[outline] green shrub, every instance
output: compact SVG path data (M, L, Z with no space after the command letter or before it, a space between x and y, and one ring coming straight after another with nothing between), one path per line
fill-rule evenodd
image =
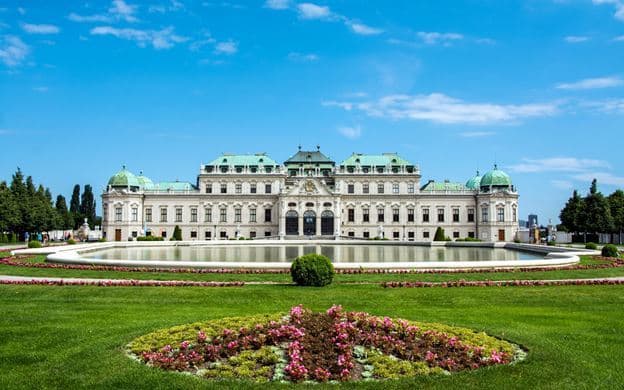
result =
M547 244L547 246L556 246L556 241L548 241Z
M182 232L179 226L177 225L176 225L172 236L171 241L182 241Z
M66 241L67 245L75 245L76 243L77 242L73 239L69 239Z
M18 239L16 234L15 233L11 233L10 236L9 242L13 244L17 243Z
M34 248L34 249L38 248L42 248L42 246L41 242L33 240L34 241L29 241L28 246L28 248Z
M619 253L618 249L615 245L611 244L608 244L603 247L601 252L602 256L607 257L612 257L616 258L619 257Z
M585 244L585 249L593 250L597 250L597 244L592 242L589 242Z
M141 237L137 237L137 241L164 241L164 238L159 236L139 236Z
M97 241L101 243L107 242L106 238L101 238Z
M330 259L324 256L316 254L309 254L297 258L293 262L291 268L292 281L301 286L311 286L320 287L328 285L332 283L335 271Z
M6 244L9 241L7 235L3 234L5 233L0 233L0 243Z
M434 237L434 241L447 241L446 238L444 229L440 227L439 226L436 230Z

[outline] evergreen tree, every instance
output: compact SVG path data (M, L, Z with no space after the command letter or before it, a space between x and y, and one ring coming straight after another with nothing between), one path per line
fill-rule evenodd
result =
M80 214L80 185L76 184L73 189L72 196L70 202L70 209L69 209L73 222L73 228L76 229L82 224L82 218Z
M436 230L434 237L434 241L446 241L445 232L443 228L439 227Z
M611 214L613 221L614 233L617 233L621 235L624 230L624 191L618 190L608 196L608 200Z
M182 241L182 233L180 227L177 225L176 225L172 236L171 241Z
M83 193L81 197L80 212L82 218L87 218L89 225L93 228L96 222L96 204L93 193L91 185L86 184Z
M0 233L4 237L8 237L4 234L15 230L15 228L19 223L20 216L17 204L14 200L11 190L4 181L0 183Z
M65 197L62 195L58 195L56 200L55 207L58 216L57 225L56 224L58 230L73 229L73 219L72 219L68 209Z
M560 215L560 219L563 226L566 230L573 233L577 233L581 231L582 220L584 201L575 189L572 196L568 201L565 206L561 211Z
M590 188L590 192L584 200L584 207L582 215L583 227L585 232L598 233L613 232L613 220L607 199L598 191L596 178L594 179Z

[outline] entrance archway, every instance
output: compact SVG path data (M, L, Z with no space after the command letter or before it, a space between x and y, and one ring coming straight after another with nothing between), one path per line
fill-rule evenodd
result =
M326 210L321 215L321 235L326 236L330 236L334 234L334 214L332 211Z
M314 211L309 210L304 213L303 218L303 225L304 235L308 236L312 236L316 235L316 215Z
M296 211L292 210L286 213L285 220L285 227L286 235L292 236L296 236L299 235L298 226L298 214Z

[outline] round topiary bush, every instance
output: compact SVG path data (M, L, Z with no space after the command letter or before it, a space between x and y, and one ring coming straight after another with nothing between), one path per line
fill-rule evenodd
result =
M613 258L619 257L619 253L618 249L615 245L611 244L606 244L602 249L602 256L605 257L615 257Z
M596 244L592 242L589 242L585 244L585 249L593 250L597 250L597 244Z
M322 287L332 283L335 271L330 259L325 256L316 254L309 254L297 258L293 262L291 268L292 281L301 286L309 286Z
M42 244L38 241L29 241L28 246L28 248L41 248L42 246Z

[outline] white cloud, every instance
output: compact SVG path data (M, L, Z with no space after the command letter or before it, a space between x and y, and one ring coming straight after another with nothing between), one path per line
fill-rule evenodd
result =
M423 31L417 33L417 35L425 44L430 45L434 45L438 44L449 45L454 41L462 40L465 37L461 34L455 33L425 32L421 32Z
M314 62L319 60L319 59L318 55L310 53L311 54L305 54L296 52L292 52L288 54L288 58L290 61L297 62Z
M434 93L427 95L391 95L385 96L375 101L351 102L325 101L322 105L339 107L348 111L355 110L364 111L368 116L387 118L397 120L420 120L446 124L486 124L506 122L514 122L524 118L535 117L552 116L558 112L558 106L552 103L538 104L509 105L489 103L470 103L438 93Z
M618 42L624 42L624 35L620 35L622 36L618 36L614 38L613 37L613 41Z
M590 38L586 36L567 36L563 39L567 42L570 43L581 43L586 42L590 40Z
M57 34L61 31L57 26L49 24L32 24L23 23L21 26L22 30L30 34Z
M30 47L26 44L18 37L9 35L0 38L0 61L9 67L14 67L19 65L23 62L30 52Z
M167 4L150 5L148 8L148 12L153 13L161 13L163 14L169 12L174 12L179 11L185 9L185 5L181 2L176 0L169 0L171 1Z
M128 22L137 22L138 20L134 15L138 6L128 4L123 0L113 0L111 6L108 10L109 13L119 19Z
M114 20L110 16L101 14L89 15L81 15L71 12L67 18L71 21L81 23L92 23L97 22L108 23Z
M206 38L197 40L193 42L189 45L189 49L193 51L198 51L203 47L208 45L212 45L216 43L216 39L215 39L208 35Z
M624 114L624 99L606 99L608 100L596 101L589 101L581 102L581 107L586 107L600 111L605 113L620 114Z
M620 0L592 0L593 4L597 5L601 5L605 4L609 5L613 5L615 9L614 16L615 18L619 20L624 21L624 1Z
M582 159L571 157L551 157L553 158L533 159L524 158L521 163L510 166L510 169L515 172L528 173L553 172L583 172L591 169L602 168L610 168L610 164L606 161L593 159Z
M479 138L492 136L497 134L495 132L487 131L474 131L470 132L464 132L460 133L460 136L466 138Z
M615 87L623 85L624 81L618 77L612 77L593 78L585 79L578 81L570 83L561 83L556 86L557 89L572 90L576 90L599 89L604 88Z
M332 14L328 6L321 6L311 3L302 3L297 5L297 9L300 17L303 19L325 19L330 18Z
M139 47L144 47L151 44L156 49L168 49L172 47L177 43L185 42L189 39L175 34L172 26L159 31L153 30L143 30L128 28L116 28L109 26L100 26L90 30L91 35L111 35L120 39L128 40L136 42Z
M217 43L215 46L215 53L219 54L232 55L238 52L238 45L236 42L229 40L231 41L226 41Z
M338 128L338 132L345 137L351 139L356 139L360 137L362 133L361 127L360 126L356 126L354 127L342 127Z
M347 22L347 24L351 29L354 33L361 35L377 35L383 33L383 29L374 28L361 23L351 22Z
M26 14L26 10L24 8L20 7L19 8L18 6L17 11L20 15L24 15Z
M616 176L610 173L606 172L588 172L586 173L578 174L573 176L574 179L579 181L588 182L595 179L599 182L597 183L603 184L621 187L624 186L624 177L620 176Z
M266 0L265 4L263 5L267 8L268 8L276 10L284 10L289 8L290 6L290 0Z

